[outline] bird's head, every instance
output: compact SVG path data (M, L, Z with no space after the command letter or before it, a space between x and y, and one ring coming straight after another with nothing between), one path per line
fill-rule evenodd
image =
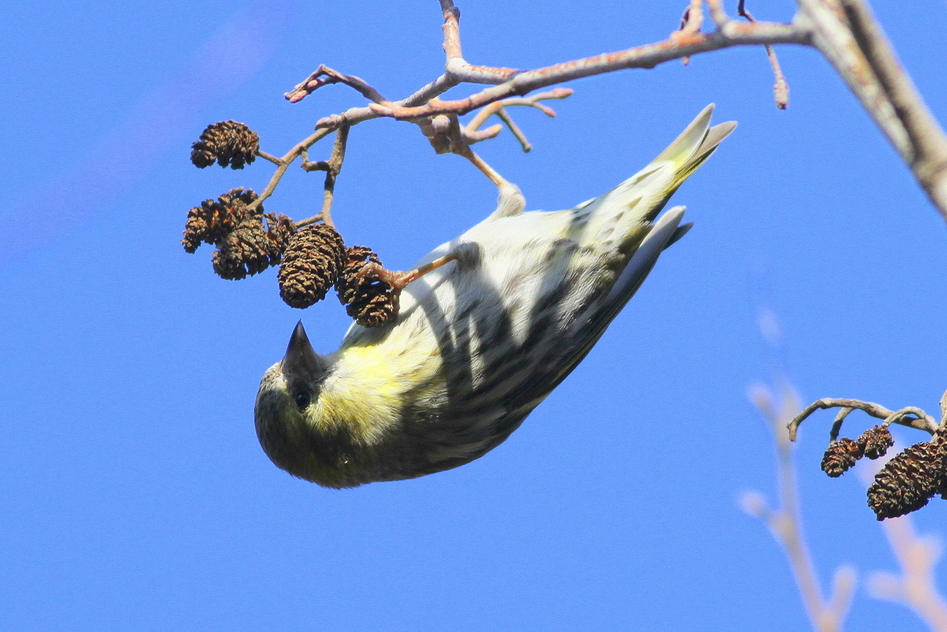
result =
M258 438L265 452L277 466L295 475L312 480L311 474L314 444L319 438L315 436L312 420L314 404L318 400L324 379L328 375L330 366L328 360L314 351L302 323L298 322L293 332L283 359L267 370L263 377L258 391L255 408L255 422Z

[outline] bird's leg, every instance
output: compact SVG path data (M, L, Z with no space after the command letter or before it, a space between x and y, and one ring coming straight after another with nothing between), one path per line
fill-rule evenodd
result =
M495 184L494 185L501 189L510 183L481 158L468 146L464 145L460 150L454 152L466 158Z
M499 190L498 206L489 219L494 219L517 215L525 209L525 200L518 187L504 178L470 148L471 139L482 121L473 120L468 128L461 128L458 117L452 114L435 116L420 123L422 129L437 153L453 153L467 159L491 181ZM550 98L562 98L569 94L557 93L558 96Z
M514 184L504 178L467 146L458 149L455 153L466 158L492 181L498 188L499 194L497 208L491 216L493 219L517 215L525 209L526 201L519 188Z
M366 262L355 276L360 279L369 274L373 275L379 280L390 285L394 293L399 293L410 283L424 275L450 262L458 259L458 253L451 253L410 271L395 271L386 269L380 264L373 262Z

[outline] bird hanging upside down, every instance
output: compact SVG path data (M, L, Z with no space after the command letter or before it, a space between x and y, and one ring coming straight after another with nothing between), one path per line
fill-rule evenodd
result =
M648 166L610 192L565 211L523 213L525 202L516 186L502 182L497 210L465 233L436 249L416 265L419 270L438 260L448 262L411 280L400 295L400 314L388 324L372 329L353 324L337 352L323 357L314 351L300 321L293 333L285 357L264 374L256 400L255 423L261 445L271 461L291 474L327 487L342 488L373 482L412 478L460 466L479 457L503 442L544 398L578 365L645 279L664 249L681 237L691 225L681 225L685 208L676 206L654 221L672 194L704 162L737 124L729 122L710 127L711 104Z

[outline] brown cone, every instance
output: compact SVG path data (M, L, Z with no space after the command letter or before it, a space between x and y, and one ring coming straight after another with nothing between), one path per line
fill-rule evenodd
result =
M242 169L245 165L253 162L259 149L259 136L245 124L230 120L226 120L210 125L201 133L200 140L192 144L191 162L199 168L204 168L217 162L221 167L229 166L233 169Z
M228 235L246 218L262 213L262 207L251 213L246 207L259 197L252 189L235 188L213 200L204 200L199 207L193 208L189 211L182 241L185 252L194 253L201 243L214 244Z
M846 471L851 468L862 455L862 451L858 443L848 438L843 438L837 441L832 441L825 453L821 465L822 470L830 477L839 477Z
M878 520L904 515L925 506L933 495L938 492L942 484L944 476L945 453L937 443L921 442L907 448L889 461L876 476L874 481L868 490L868 504L876 514Z
M291 307L303 309L323 299L340 274L344 262L345 248L342 238L334 228L326 224L314 224L303 228L293 234L289 239L278 274L281 298Z
M396 318L399 310L399 297L390 284L380 279L373 270L360 275L366 263L381 264L380 258L370 248L363 246L355 246L348 249L347 261L336 284L337 292L341 303L345 305L347 313L359 324L365 327L378 327Z
M886 454L887 450L894 445L894 440L888 427L875 426L864 432L858 440L858 444L862 447L864 456L870 459L876 459Z
M214 254L212 260L215 272L223 278L236 280L259 273L280 261L285 244L280 244L271 231L265 231L260 217L246 217L237 227L224 238L217 242L218 249Z

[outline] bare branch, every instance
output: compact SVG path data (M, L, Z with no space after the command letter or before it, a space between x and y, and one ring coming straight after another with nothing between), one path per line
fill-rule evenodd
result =
M284 95L290 102L297 103L316 90L326 85L337 83L342 83L351 87L370 100L377 103L389 103L386 99L374 88L357 76L342 74L324 65L320 65L318 69L292 90Z
M903 126L912 147L916 154L912 162L923 160L926 155L947 155L943 140L944 134L926 106L909 76L901 65L893 49L869 8L862 0L842 0L852 33L861 50L875 74L883 90L888 97L899 120Z
M314 144L326 136L330 134L332 130L317 130L317 131L293 147L286 155L276 160L278 166L264 190L260 193L258 198L252 203L248 205L248 209L254 209L260 206L267 198L271 196L276 187L290 165Z
M860 410L873 417L884 420L886 424L895 423L927 432L933 435L937 428L937 422L929 415L919 408L913 407L907 407L894 412L878 404L854 399L830 398L822 398L812 403L795 416L787 425L790 441L796 441L798 428L804 420L817 410L833 408L846 408ZM836 425L840 426L846 415L840 413L841 419L836 418ZM834 424L833 429L834 434L833 439L837 436L838 429Z
M718 28L723 28L730 20L723 7L722 0L706 0L711 17Z
M855 410L855 408L849 407L843 407L835 417L830 433L830 442L836 441L840 432L845 419L849 414Z
M799 11L792 23L757 22L740 1L737 12L749 23L727 17L721 0L690 0L680 29L663 41L530 70L472 65L464 59L461 45L459 11L452 0L439 0L443 16L444 74L407 97L393 103L363 79L322 65L285 96L297 102L326 84L342 83L356 90L372 103L319 119L315 132L280 159L261 152L257 154L278 167L254 206L270 196L290 163L330 132L381 116L418 123L429 137L437 150L465 154L471 144L495 137L501 127L479 128L489 116L496 115L511 131L526 152L532 146L505 110L509 105L530 105L552 115L552 111L537 102L567 92L563 89L523 98L536 90L576 79L631 68L652 68L667 61L736 46L765 45L775 77L774 92L778 108L788 104L788 88L772 46L785 43L816 46L834 66L909 166L933 203L947 220L947 138L908 78L864 0L797 0ZM483 109L467 126L460 128L460 136L444 142L433 130L437 116L453 117ZM460 100L443 100L438 96L461 83L493 84ZM715 30L703 33L703 2L706 2ZM927 422L902 418L898 423L927 429ZM464 145L463 152L456 151L458 141ZM303 168L314 168L307 162Z
M934 576L934 571L942 556L942 544L933 538L918 536L913 527L913 522L908 515L896 519L886 520L881 525L901 568L901 575L878 572L869 575L869 590L875 598L901 603L917 613L927 624L931 630L947 630L947 600L938 592Z
M787 109L789 100L789 89L788 84L782 72L777 56L773 47L769 44L765 44L765 49L775 77L774 90L774 96L778 109ZM750 12L745 7L745 0L739 0L738 7L738 14L751 22L757 22Z
M690 0L689 6L685 11L681 19L680 25L677 31L672 32L668 38L672 41L680 41L700 32L703 22L703 0ZM690 61L690 56L685 56L681 58L683 65L689 65Z
M670 35L671 39L681 38L699 33L703 23L703 0L690 0L689 6L684 12L679 29Z
M324 163L319 163L325 165L326 175L324 185L324 195L322 209L320 214L321 218L324 223L334 227L334 223L331 216L331 209L334 197L334 190L337 177L341 170L344 160L349 128L350 127L346 126L338 129L330 160Z
M564 88L558 88L551 91L541 93L525 98L511 98L489 104L480 110L462 130L469 144L494 137L500 132L499 128L493 127L483 132L478 132L479 127L491 116L495 115L502 120L521 144L524 152L529 152L532 148L525 136L505 110L508 106L528 106L538 109L548 116L555 118L556 114L553 109L540 102L544 100L563 99L573 95L573 90Z
M280 163L280 159L265 152L258 150L256 153L256 155L278 165Z
M538 89L584 77L631 68L652 68L662 63L689 55L742 45L755 45L767 43L784 43L805 44L809 43L809 33L804 29L793 25L765 22L743 23L732 21L714 33L698 33L680 36L656 43L561 63L533 70L519 72L501 83L459 100L440 100L416 106L371 104L367 109L378 116L387 116L402 120L407 120L447 113L465 114L498 100L527 94ZM329 120L323 119L316 127L330 124ZM363 115L350 110L351 115Z
M461 49L459 21L460 13L451 0L440 0L441 7L444 15L444 21L443 25L446 75L456 82L496 84L506 80L519 70L508 68L499 68L475 65L470 64L464 60Z
M905 515L897 518L885 520L880 524L900 568L900 574L882 571L870 572L867 579L868 591L874 598L900 603L910 609L926 622L930 630L942 631L947 630L947 601L936 587L935 570L942 558L942 545L938 538L918 534L915 530L912 517ZM867 486L873 482L881 466L878 462L859 471L859 478Z
M895 55L894 51L864 0L797 0L800 8L796 23L807 27L812 33L812 42L824 54L911 169L915 177L939 212L947 221L947 136L934 118Z

